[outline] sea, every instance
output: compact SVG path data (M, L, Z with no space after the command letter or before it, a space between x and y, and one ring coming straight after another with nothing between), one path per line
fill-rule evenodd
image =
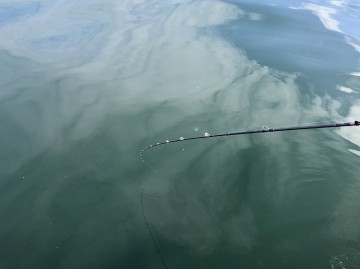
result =
M360 269L360 127L349 127L241 135L228 137L205 138L214 134L290 126L360 121L360 0L354 0L90 0L0 0L0 269L203 269ZM185 140L174 143L163 143L181 138ZM190 141L185 138L205 137Z

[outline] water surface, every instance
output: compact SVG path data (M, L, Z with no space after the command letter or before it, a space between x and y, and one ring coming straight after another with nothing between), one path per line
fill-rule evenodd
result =
M358 1L287 1L198 1L194 0L50 1L3 1L0 5L0 219L0 268L163 268L162 261L152 241L143 217L140 200L142 189L144 213L168 268L358 268L360 264L360 225L359 182L360 130L355 128L293 132L204 140L166 145L146 152L144 164L139 157L139 151L149 144L177 138L256 128L266 125L275 127L311 122L360 120L359 5Z

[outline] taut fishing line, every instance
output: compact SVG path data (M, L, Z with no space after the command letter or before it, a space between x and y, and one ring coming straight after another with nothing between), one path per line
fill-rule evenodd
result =
M140 151L140 159L151 169L156 173L158 172L150 165L144 160L144 154L146 151L155 147L173 143L183 142L192 140L205 139L220 137L234 136L250 134L280 132L302 130L318 129L331 128L360 126L360 121L353 121L351 122L333 122L324 124L314 123L308 123L299 125L280 127L275 127L271 128L266 126L264 126L258 129L245 131L231 132L223 133L212 135L206 132L203 136L198 136L186 138L182 137L178 139L171 140L167 140L153 144L149 145ZM143 204L143 194L144 192L142 188L141 195L141 206L143 217L152 240L155 247L160 257L165 268L168 269L168 267L162 254L161 253L160 248L151 230L144 211Z

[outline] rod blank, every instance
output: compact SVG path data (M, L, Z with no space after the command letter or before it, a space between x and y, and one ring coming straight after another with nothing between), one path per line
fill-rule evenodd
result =
M288 127L270 128L264 125L261 129L254 130L235 132L231 132L212 135L205 133L205 136L201 136L186 138L181 137L178 139L172 140L168 140L154 144L155 145L150 145L146 147L140 151L140 159L143 160L143 155L145 151L151 148L162 145L167 144L192 140L203 139L213 138L217 137L232 136L249 134L264 133L280 132L287 131L306 130L311 129L332 128L343 127L358 126L360 125L360 121L355 121L353 122L337 123L317 125L312 125L294 126Z

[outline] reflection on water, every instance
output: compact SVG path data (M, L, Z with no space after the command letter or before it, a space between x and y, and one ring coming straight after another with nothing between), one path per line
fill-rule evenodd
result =
M145 225L140 208L140 189L145 188L144 209L169 268L343 268L359 267L359 208L356 197L359 193L359 130L355 128L248 136L172 144L146 152L146 166L137 155L146 145L175 138L257 128L262 125L277 126L327 120L359 120L358 31L353 16L359 16L355 3L340 1L308 3L293 1L286 6L280 1L267 2L174 0L100 1L43 1L27 3L18 1L0 3L0 124L0 215L3 223L0 227L0 268L159 268L161 264Z

